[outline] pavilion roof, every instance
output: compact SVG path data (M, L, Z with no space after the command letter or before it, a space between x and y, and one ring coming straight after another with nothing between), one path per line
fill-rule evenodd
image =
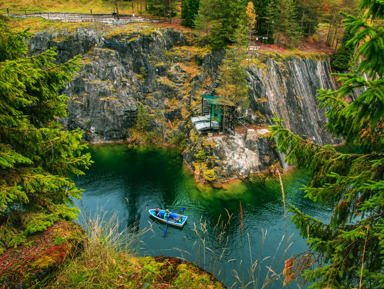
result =
M217 96L209 95L203 95L201 96L211 104L218 105L235 106L235 105L231 100Z

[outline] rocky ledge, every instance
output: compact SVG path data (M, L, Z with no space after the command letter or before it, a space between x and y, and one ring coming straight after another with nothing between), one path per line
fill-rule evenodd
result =
M213 136L200 136L193 134L189 143L183 153L184 161L195 174L198 179L204 182L212 182L219 183L228 181L237 178L246 178L251 174L269 170L271 166L277 164L286 170L288 167L284 161L284 157L275 150L270 148L275 146L274 140L270 140L269 135L269 130L265 128L249 129L246 134L237 133L236 135L227 135L221 134Z

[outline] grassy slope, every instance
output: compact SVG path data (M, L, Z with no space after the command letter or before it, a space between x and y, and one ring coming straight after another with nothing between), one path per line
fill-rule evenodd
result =
M114 1L108 0L43 0L45 1L37 0L20 0L16 1L12 0L2 0L0 3L0 13L6 13L6 8L8 7L10 13L15 13L34 12L38 11L45 12L62 12L85 13L90 13L90 9L92 9L92 13L109 13L113 11ZM131 2L125 1L119 1L118 7L120 13L127 14L131 14L133 12L137 14L141 7L144 7L144 1L136 1ZM134 6L132 11L132 2Z

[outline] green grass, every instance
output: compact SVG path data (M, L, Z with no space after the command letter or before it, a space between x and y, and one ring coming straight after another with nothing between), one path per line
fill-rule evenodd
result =
M81 22L71 23L56 21L51 21L40 18L30 17L32 18L7 18L6 22L10 27L13 31L18 32L23 31L29 28L29 32L34 33L46 30L52 31L65 30L69 32L73 32L77 29L82 27L86 28L95 26L99 25L91 22Z
M283 52L265 51L260 51L258 52L262 60L269 59L273 59L278 62L281 62L288 59L295 58L308 59L318 61L324 61L329 55L329 54L321 52L306 52L295 49L291 49L293 50L288 50Z

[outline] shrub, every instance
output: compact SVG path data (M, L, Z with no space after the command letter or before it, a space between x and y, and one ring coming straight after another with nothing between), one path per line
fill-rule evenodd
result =
M196 154L196 158L198 159L198 162L204 162L207 158L206 154L205 153L203 150L201 150Z
M217 175L214 170L214 169L210 170L206 170L204 173L204 179L208 181L208 182L212 182L217 180Z

